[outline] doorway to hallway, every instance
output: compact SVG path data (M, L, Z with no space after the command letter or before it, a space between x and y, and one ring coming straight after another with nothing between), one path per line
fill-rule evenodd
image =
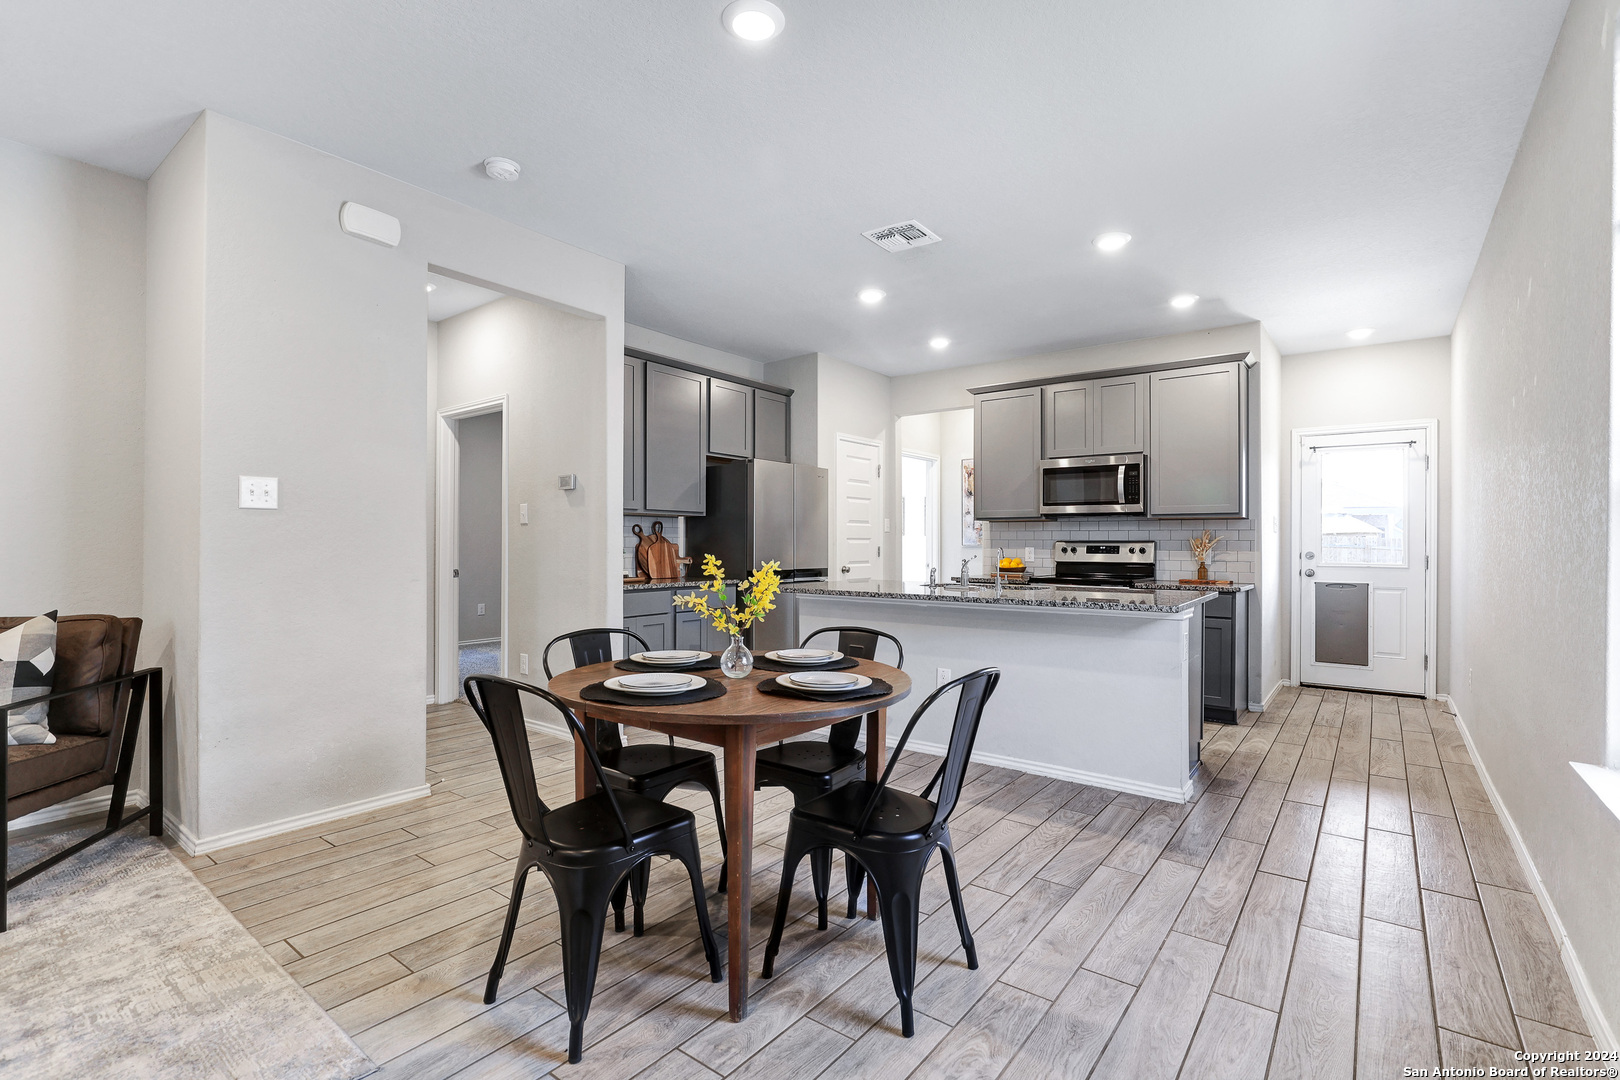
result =
M443 705L459 698L464 678L475 673L506 675L507 605L507 459L506 402L504 397L439 411L438 431L435 701Z

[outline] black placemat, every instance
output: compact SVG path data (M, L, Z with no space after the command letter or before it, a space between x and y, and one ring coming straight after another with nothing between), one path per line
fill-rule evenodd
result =
M626 658L615 663L615 669L631 672L689 672L720 669L720 662L718 656L711 655L709 659L686 665L649 664Z
M805 700L823 702L836 702L856 700L884 696L893 693L893 687L884 680L874 679L869 686L839 693L813 692L804 692L781 684L774 679L764 679L757 685L760 692L775 695L795 697Z
M705 701L724 696L728 690L719 680L705 679L705 685L694 690L668 695L647 695L626 693L609 689L601 682L588 685L580 690L580 697L585 700L633 707L677 705Z
M787 673L801 671L828 671L845 670L857 667L859 660L846 656L836 661L816 665L794 664L773 660L761 653L756 654L754 668L760 670Z

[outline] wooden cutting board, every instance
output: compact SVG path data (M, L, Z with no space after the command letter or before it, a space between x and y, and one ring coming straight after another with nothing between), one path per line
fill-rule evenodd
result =
M692 558L679 556L675 543L663 534L663 525L661 521L653 521L653 534L648 544L646 571L653 580L673 580L681 577L683 566L692 564ZM638 557L641 548L638 543Z
M654 542L653 538L645 533L639 524L632 524L632 532L637 538L637 544L634 555L634 560L638 578L643 579L650 577L649 564L649 558L650 550Z

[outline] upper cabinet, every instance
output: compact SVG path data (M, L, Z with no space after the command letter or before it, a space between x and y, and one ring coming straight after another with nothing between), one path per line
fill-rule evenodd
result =
M1042 456L1051 459L1095 455L1144 452L1145 448L1148 414L1148 376L1144 374L1049 385L1041 388L1043 421Z
M708 438L708 378L696 373L649 362L645 366L644 508L645 512L702 515L705 511L705 469Z
M790 391L782 392L693 369L627 354L624 363L624 446L623 509L637 513L700 516L706 512L706 466L709 458L790 460Z
M1094 454L1138 453L1145 451L1148 436L1149 398L1148 375L1134 375L1099 379L1093 382Z
M754 391L751 387L711 377L709 381L709 422L708 451L709 455L736 458L749 458L753 456L754 430Z
M1042 447L1041 387L1031 387L983 394L975 396L974 438L975 454L975 518L982 519L1039 518L1039 463Z
M623 486L624 506L625 510L641 510L644 506L644 445L645 423L643 411L644 396L643 389L645 366L641 360L627 356L624 363L624 433Z
M1150 378L1151 421L1148 463L1149 515L1175 517L1246 517L1247 509L1247 366L1241 361L1152 372Z
M790 398L784 395L756 389L754 393L754 458L787 462L791 460L790 423Z

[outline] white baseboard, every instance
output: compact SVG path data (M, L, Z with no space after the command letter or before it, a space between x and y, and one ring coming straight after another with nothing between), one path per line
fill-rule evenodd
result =
M188 854L199 855L385 807L426 797L431 793L428 784L418 786L233 831L199 838L183 825L171 811L165 811L165 829L171 831L180 845Z
M970 756L971 761L1113 790L1171 802L1185 802L1190 799L1194 785L1190 777L1181 789L1140 783L1131 780L1002 755L975 751ZM945 756L946 747L942 744L934 744L913 739L905 749L938 757ZM887 742L891 748L898 743L898 736L887 736Z
M98 817L105 818L111 805L111 790L109 786L45 808L10 822L8 826L8 832L16 832L70 820ZM126 812L143 808L148 804L145 790L131 790L126 797Z
M429 706L433 706L438 704L437 698L436 694L428 693L426 696L426 704Z
M1262 702L1257 704L1251 701L1248 706L1250 711L1257 712L1264 712L1274 700L1281 689L1292 684L1289 680L1281 679L1273 686L1270 692L1266 694Z
M1597 1004L1596 996L1545 885L1537 869L1515 821L1502 800L1454 700L1450 695L1439 695L1437 699L1445 704L1455 717L1457 725L1490 801L1503 825L1520 865L1558 941L1560 956L1571 981L1585 1020L1599 1050L1611 1052L1620 1050L1620 1040Z

